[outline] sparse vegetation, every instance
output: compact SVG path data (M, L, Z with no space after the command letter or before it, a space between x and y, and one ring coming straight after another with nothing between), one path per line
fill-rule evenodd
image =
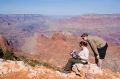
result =
M9 50L5 51L3 57L2 58L6 60L14 60L15 58L15 56L13 52L11 51L7 51Z
M32 67L37 66L45 66L45 67L53 69L53 70L62 71L60 68L53 65L45 62L41 62L37 60L34 60L28 59L24 56L15 56L15 54L14 53L10 51L6 51L4 54L4 56L2 58L6 60L10 60L19 61L23 61L31 66L34 66Z
M49 63L43 62L41 62L37 60L33 60L27 59L25 57L21 57L24 58L21 60L28 64L34 67L35 66L45 66L45 67L53 69L53 70L62 71L60 68L53 65Z

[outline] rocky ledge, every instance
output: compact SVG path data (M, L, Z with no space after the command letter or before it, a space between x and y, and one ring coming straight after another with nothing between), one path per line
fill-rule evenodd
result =
M43 66L37 66L33 67L27 64L22 61L16 61L6 60L6 61L2 59L0 59L0 79L24 79L22 78L27 79L120 79L120 73L118 72L114 72L108 69L104 69L102 70L98 68L95 64L91 64L84 66L80 73L81 73L81 77L76 75L74 72L68 73L70 74L63 73L59 71L54 70Z

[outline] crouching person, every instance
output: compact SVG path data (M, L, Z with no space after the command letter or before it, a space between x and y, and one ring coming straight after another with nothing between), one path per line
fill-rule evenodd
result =
M78 53L79 57L80 61L81 59L81 63L75 63L72 68L72 69L76 74L76 75L80 76L80 72L83 66L87 64L88 64L89 55L89 51L87 47L87 43L82 41L81 43L80 41L80 47L82 48L79 54Z
M73 50L73 52L71 54L72 58L69 59L68 62L65 67L65 71L71 71L71 70L75 71L76 75L77 75L81 76L80 75L79 71L80 73L80 68L78 71L76 64L81 64L81 68L84 66L82 65L88 64L89 52L88 48L87 47L87 43L83 41L81 41L80 44L79 44L82 49L81 50L79 53L75 53L77 52Z

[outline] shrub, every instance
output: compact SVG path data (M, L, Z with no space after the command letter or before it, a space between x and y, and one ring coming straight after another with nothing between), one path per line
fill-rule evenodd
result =
M27 60L26 57L22 56L16 56L16 61L26 61Z
M3 59L8 60L14 60L14 53L10 51L6 51L4 54Z

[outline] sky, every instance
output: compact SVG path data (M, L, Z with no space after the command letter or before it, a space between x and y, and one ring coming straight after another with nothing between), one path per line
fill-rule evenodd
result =
M120 0L0 0L0 14L35 14L52 15L73 15L90 14L114 14L112 13L116 14L120 13Z

